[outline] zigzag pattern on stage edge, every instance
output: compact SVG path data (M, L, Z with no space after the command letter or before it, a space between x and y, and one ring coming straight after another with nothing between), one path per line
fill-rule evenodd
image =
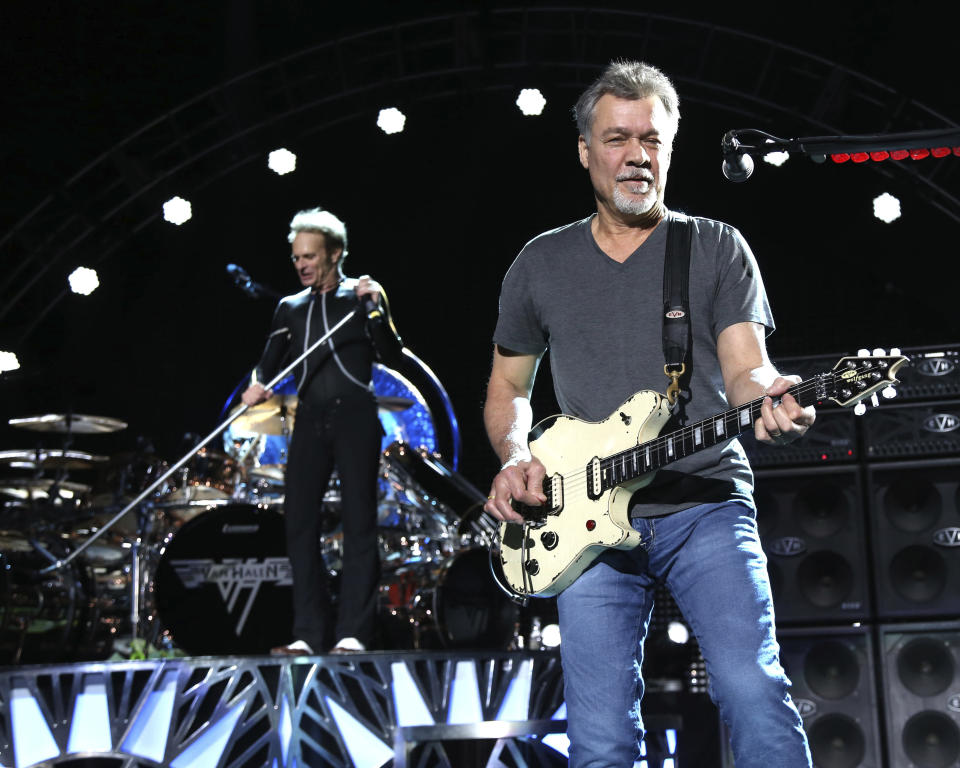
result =
M175 659L6 668L0 672L0 765L21 768L38 763L81 766L88 757L116 758L118 767L227 768L325 766L349 768L376 768L389 765L394 755L394 736L398 726L553 719L562 716L562 681L559 654L552 652L472 654L430 653L377 653L284 660L256 657ZM430 766L451 766L441 745L432 745Z

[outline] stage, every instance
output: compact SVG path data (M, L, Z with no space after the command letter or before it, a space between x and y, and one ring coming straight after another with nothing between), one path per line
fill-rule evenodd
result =
M96 767L267 768L388 768L552 767L566 765L565 715L559 654L551 651L478 653L420 652L383 652L278 659L264 656L208 657L5 667L0 673L0 765L9 768L43 765ZM676 714L647 716L646 768L679 768L677 737L682 718Z

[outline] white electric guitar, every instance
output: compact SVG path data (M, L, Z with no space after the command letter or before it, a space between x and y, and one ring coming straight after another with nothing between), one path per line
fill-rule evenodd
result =
M538 423L530 433L530 452L547 467L543 490L548 500L543 506L514 505L525 518L522 524L500 523L493 553L500 566L498 576L517 597L549 597L561 593L607 548L629 549L638 545L641 537L630 525L629 501L634 492L650 483L656 471L669 463L732 438L753 427L764 397L664 435L658 434L671 415L666 398L648 389L634 394L602 422L589 422L563 415L554 415ZM901 356L843 357L830 372L819 374L787 390L804 407L830 400L842 406L855 405L879 390L896 385L895 373L908 359Z

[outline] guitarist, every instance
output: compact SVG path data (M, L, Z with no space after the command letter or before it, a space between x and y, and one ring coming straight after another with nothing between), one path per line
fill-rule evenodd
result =
M602 421L638 389L665 389L662 331L663 272L668 222L678 215L664 207L664 191L679 118L677 93L666 75L645 63L616 61L581 95L575 107L580 161L589 174L596 201L596 214L536 237L525 246L504 277L485 412L485 428L503 467L493 480L485 509L501 521L522 522L512 503L543 505L545 466L530 452L527 435L532 425L530 397L540 359L549 348L555 394L563 412L587 421ZM729 439L676 461L631 499L631 523L642 539L634 550L609 549L558 596L571 766L628 768L640 757L643 644L657 583L666 582L695 633L708 667L712 696L730 730L737 768L796 768L812 764L807 740L779 658L770 585L757 531L751 468L737 439ZM764 337L775 327L756 260L738 230L715 220L690 217L689 307L691 338L678 418L683 425L767 395L780 396L799 378L780 376L768 360ZM758 441L780 445L800 438L816 418L812 408L804 409L788 394L777 405L767 396L754 426Z

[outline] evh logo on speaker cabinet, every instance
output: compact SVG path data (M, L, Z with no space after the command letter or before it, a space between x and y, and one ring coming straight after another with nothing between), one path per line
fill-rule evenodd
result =
M951 360L943 358L925 358L913 367L921 375L932 377L944 376L953 372L955 368L955 364Z
M927 417L922 423L923 428L930 432L941 434L951 432L960 428L960 418L952 414L946 413L934 413Z
M933 542L939 546L948 547L960 547L960 528L956 527L949 527L935 531L933 538Z
M947 704L948 708L953 711L960 712L960 694L956 694L949 697Z
M773 554L786 557L799 555L804 553L807 549L806 543L803 539L796 537L788 536L772 540L768 546L768 551Z
M809 699L794 699L794 703L802 719L807 719L817 714L818 710L817 703Z

